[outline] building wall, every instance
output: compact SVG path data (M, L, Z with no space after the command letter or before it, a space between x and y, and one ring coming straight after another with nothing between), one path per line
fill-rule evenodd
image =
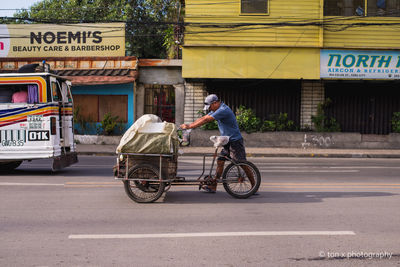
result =
M175 91L175 123L178 125L180 125L184 123L185 105L185 89L184 84L176 84L178 85L174 85Z
M232 1L216 1L212 3L207 0L186 0L186 9L185 22L189 24L185 30L185 46L209 46L224 47L228 46L239 47L313 47L338 48L398 49L398 44L400 40L400 29L396 23L400 23L400 17L377 17L346 16L346 17L323 16L323 0L269 0L269 15L256 15L240 14L240 0ZM319 19L324 19L324 27L317 25L310 26L301 24L312 22L323 22ZM289 25L270 25L275 23L289 23Z
M319 79L320 75L319 64L320 52L320 48L299 48L295 49L287 48L271 48L259 47L255 48L237 47L185 47L183 51L183 72L182 74L184 78L233 78L256 79Z
M291 79L302 80L300 125L303 129L308 126L313 127L311 117L316 114L318 104L325 100L325 90L320 71L321 65L321 49L342 50L399 50L400 36L400 17L394 17L324 16L324 0L269 0L269 13L265 15L246 15L240 14L240 0L226 1L186 0L185 29L185 35L182 64L183 68L182 77L193 79L243 79L286 80ZM196 100L194 88L187 88L185 101L193 101L190 107L185 107L185 121L193 119L193 115L186 115L186 110L192 114L194 109L200 107L200 100ZM365 81L377 90L382 86L378 83L386 83L385 78L377 82ZM378 120L386 123L382 129L390 126L386 119L391 118L391 114L384 112L385 120ZM352 103L346 101L346 108L351 107ZM348 92L342 98L348 101ZM301 24L315 22L313 26ZM349 121L345 121L341 124L345 125ZM341 80L338 78L326 80ZM383 133L380 129L377 133ZM365 118L362 123L369 119Z
M185 29L185 41L183 51L183 78L255 78L278 79L319 79L319 49L322 45L322 29L317 26L289 26L279 27L269 25L274 23L318 20L322 18L322 1L308 0L299 1L281 0L269 0L269 15L240 15L240 0L234 1L217 1L211 5L208 0L188 0L186 4L185 22L189 24ZM242 24L247 26L238 26Z
M140 83L139 82L136 86L135 95L136 102L135 103L135 120L139 118L145 114L145 88L144 84Z
M184 120L184 105L185 101L184 96L184 80L182 77L182 65L181 60L145 59L141 59L139 64L140 68L140 73L136 89L136 119L145 114L146 92L146 87L160 85L164 86L169 85L174 87L175 97L175 123L178 125L182 124Z
M270 11L268 15L258 15L240 14L240 0L234 1L214 1L211 5L209 0L186 0L186 9L185 22L190 24L185 29L185 46L218 46L277 47L316 47L320 46L320 28L317 26L295 27L297 26L275 27L267 24L285 22L289 20L293 22L298 22L322 18L321 1L317 0L304 0L300 1L284 0L269 0L269 9ZM226 27L213 27L213 25L225 23ZM253 24L258 24L256 25L237 26L232 24ZM202 27L197 23L204 24L208 24L207 27Z
M159 84L168 85L183 84L182 71L182 66L176 67L140 67L140 73L138 81L143 84Z
M183 50L183 78L245 78L274 79L320 79L320 49L368 49L372 50L393 49L399 49L400 34L399 17L361 17L353 16L339 17L323 16L323 0L269 0L269 15L246 15L240 14L240 0L232 1L216 1L212 3L206 0L187 0L185 20L188 24L185 30L185 38ZM315 22L313 26L301 24ZM279 26L275 23L287 23Z
M385 17L387 18L368 17L362 18L352 17L352 20L339 20L332 24L337 24L337 26L331 26L332 31L324 30L323 39L323 48L358 49L399 49L400 37L400 28L396 25L390 25L390 23L400 23L400 17ZM366 26L371 23L377 24L373 26ZM363 25L365 26L356 26L357 24ZM339 31L336 30L342 28L344 29ZM325 17L328 19L332 17Z

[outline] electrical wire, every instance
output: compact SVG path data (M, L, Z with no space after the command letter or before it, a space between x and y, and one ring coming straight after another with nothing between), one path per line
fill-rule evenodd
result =
M321 27L325 30L334 32L343 31L355 27L364 27L383 26L390 27L395 30L400 26L399 19L385 17L385 22L365 22L361 21L371 17L363 16L341 16L317 18L283 17L280 21L276 22L276 18L263 18L263 22L247 23L216 23L194 22L203 16L191 17L187 18L190 22L150 21L136 21L129 19L120 20L104 19L38 19L26 17L0 17L4 21L11 21L26 22L32 24L36 23L53 24L75 27L92 28L108 28L117 31L122 28L110 25L99 25L75 24L78 23L125 23L129 25L134 25L135 29L127 29L127 32L132 33L149 30L158 31L162 31L172 26L183 28L189 28L183 33L186 35L196 35L203 34L245 32L249 31L288 27L297 28L309 27L311 29L314 27ZM185 4L190 5L224 4L237 3L236 2L205 2L199 3ZM136 36L164 36L163 32L153 34L142 34ZM393 11L385 13L389 16L400 15L400 11ZM94 9L101 9L105 8L110 9L110 7L88 7L87 10ZM27 38L20 35L20 37L9 37L12 38ZM267 21L272 19L272 23Z

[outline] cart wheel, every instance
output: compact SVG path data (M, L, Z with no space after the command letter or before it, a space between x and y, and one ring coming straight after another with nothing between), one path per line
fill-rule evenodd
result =
M164 191L165 183L154 181L159 179L158 169L152 165L148 164L139 164L130 169L128 176L131 179L141 179L136 181L132 181L128 180L124 182L125 191L130 198L136 202L141 203L148 203L153 202L160 198Z
M223 180L223 186L227 193L236 198L244 199L249 197L258 191L259 187L261 183L261 176L259 171L257 167L253 163L246 161L241 161L236 164L232 163L226 167L224 171L222 176ZM253 179L250 178L253 177Z

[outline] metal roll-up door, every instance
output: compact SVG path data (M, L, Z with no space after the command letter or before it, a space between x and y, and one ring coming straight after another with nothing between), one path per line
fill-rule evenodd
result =
M391 121L393 113L400 111L400 82L376 82L372 81L358 82L325 82L326 97L333 101L326 111L327 116L333 117L339 122L342 132L358 132L362 134L387 134L391 132Z
M300 126L300 120L301 86L301 80L211 80L206 83L208 93L215 93L235 112L240 105L253 109L258 117L264 120L270 119L270 115L276 115L280 113L288 113L288 119L294 121L295 125Z

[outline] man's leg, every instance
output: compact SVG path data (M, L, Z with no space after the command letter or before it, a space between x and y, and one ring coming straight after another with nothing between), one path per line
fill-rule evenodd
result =
M216 191L217 187L217 181L215 181L221 177L223 172L224 166L225 161L223 160L219 160L218 158L217 163L216 171L214 179L212 179L211 184L208 185L208 189L209 188L214 191Z
M243 143L243 139L231 143L231 148L233 156L233 160L234 159L237 161L246 161L246 155L245 148ZM254 174L248 166L242 166L242 168L246 174L246 175L250 181L250 182L253 188L255 185L255 181Z
M252 186L252 189L255 185L255 181L254 174L250 169L248 166L242 166L242 168L246 174L249 179Z
M219 179L222 175L224 169L224 165L225 161L223 160L217 160L217 164L215 176L216 179Z
M223 158L229 156L230 152L229 144L227 145L225 145L223 149L222 149L218 158L217 159L217 163L214 181L209 185L208 186L211 190L216 191L217 187L217 183L216 180L220 178L221 178L224 168L225 159Z

